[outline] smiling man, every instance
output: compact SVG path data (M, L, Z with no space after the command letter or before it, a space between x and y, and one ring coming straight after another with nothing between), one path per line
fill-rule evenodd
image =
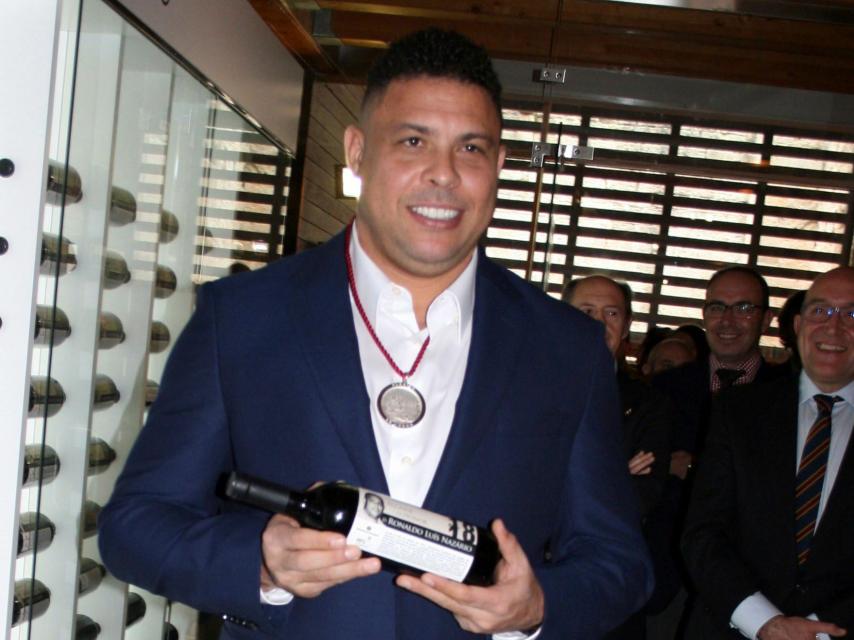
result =
M100 520L102 557L112 572L125 580L224 617L223 639L450 640L479 637L539 640L600 637L644 604L653 582L621 449L613 361L603 343L601 326L490 261L475 245L491 221L502 164L500 86L486 52L458 34L430 29L402 39L383 54L369 76L359 124L345 131L346 160L363 180L355 223L323 246L256 271L202 286L195 314L173 350L158 398ZM219 477L232 469L295 488L337 479L493 530L502 556L489 587L474 587L429 574L392 576L339 534L302 528L294 520L222 502L214 492Z
M721 396L714 413L709 437L697 474L683 542L687 565L701 597L689 623L687 639L717 640L744 637L766 640L827 640L828 636L841 637L854 628L854 494L850 489L854 480L854 441L851 434L854 421L854 269L844 266L816 278L794 323L804 371L770 383L738 389Z

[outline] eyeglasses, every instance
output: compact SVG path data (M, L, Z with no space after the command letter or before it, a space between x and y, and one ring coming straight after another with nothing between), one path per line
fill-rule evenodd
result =
M842 323L849 327L854 326L854 307L841 308L839 307L833 307L820 303L814 303L807 306L802 310L801 314L805 321L813 324L826 323L833 315L838 315Z
M703 307L704 313L707 317L715 318L722 317L728 309L732 310L734 316L740 318L747 318L752 316L760 306L749 302L739 302L727 305L721 302L713 301L705 303Z

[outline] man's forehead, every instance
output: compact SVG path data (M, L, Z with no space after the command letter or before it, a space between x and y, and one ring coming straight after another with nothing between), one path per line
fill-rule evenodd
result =
M728 298L731 302L746 301L756 298L757 303L762 296L762 288L760 284L756 279L745 273L739 272L733 272L720 275L712 281L707 289L706 296L707 300L712 300Z

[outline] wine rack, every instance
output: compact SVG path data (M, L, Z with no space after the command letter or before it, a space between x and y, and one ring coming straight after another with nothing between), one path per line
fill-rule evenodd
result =
M37 163L43 170L26 189L32 219L8 236L0 227L0 284L12 286L15 308L29 310L10 319L7 305L0 306L0 347L19 345L1 375L0 409L20 417L20 442L2 480L9 494L17 497L14 517L0 539L8 548L11 565L4 634L13 640L139 640L188 638L194 631L198 612L117 580L103 567L97 545L97 520L157 393L166 358L193 310L197 285L227 275L236 262L254 269L280 254L289 153L272 143L157 46L151 43L105 3L70 0L39 16L39 31L49 43L58 31L54 58L40 58L54 86L45 88L47 131Z

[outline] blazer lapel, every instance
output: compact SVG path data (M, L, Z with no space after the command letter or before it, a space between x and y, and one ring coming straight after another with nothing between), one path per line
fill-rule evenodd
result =
M386 482L371 426L369 400L360 363L358 347L350 304L344 257L344 235L340 234L312 252L316 252L318 260L308 259L297 276L299 280L296 288L302 297L301 303L291 315L295 329L292 339L301 341L309 368L313 376L323 404L318 410L320 420L330 420L359 477L352 481L388 494Z
M850 438L840 467L824 511L821 517L812 542L808 564L820 563L822 558L832 564L837 551L835 547L843 536L850 536L850 524L854 515L854 497L849 489L854 485L854 433Z
M464 383L457 401L453 423L442 457L424 503L425 508L441 510L440 500L452 494L461 470L471 463L478 445L494 430L497 422L495 415L500 407L500 398L504 397L524 339L524 313L517 294L510 286L501 270L481 252L478 264L471 344Z

